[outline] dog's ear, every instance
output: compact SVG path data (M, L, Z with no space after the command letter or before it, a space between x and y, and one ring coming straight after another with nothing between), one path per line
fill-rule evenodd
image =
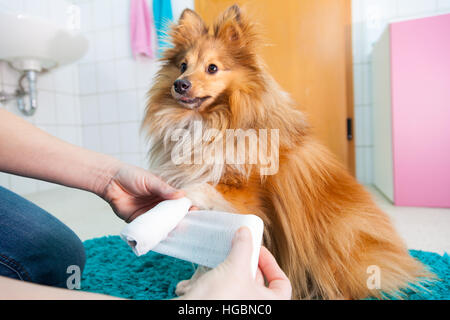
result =
M214 25L214 35L219 38L226 42L230 42L235 43L239 42L242 38L243 34L242 33L244 24L242 15L241 10L239 6L235 4L222 13L222 14L216 21Z
M194 11L189 9L185 9L182 13L178 22L178 24L174 25L171 33L172 41L175 45L182 44L193 41L208 32L207 28L204 22L200 16Z
M233 5L226 10L216 21L214 25L214 36L231 45L231 47L241 49L246 48L247 51L254 51L262 42L257 25L250 20L247 15L245 9L241 9L238 5Z

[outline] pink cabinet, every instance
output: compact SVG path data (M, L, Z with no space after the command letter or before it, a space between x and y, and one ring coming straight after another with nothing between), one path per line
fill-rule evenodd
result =
M392 23L376 45L373 52L373 88L374 104L373 108L374 128L374 185L397 205L404 206L450 207L450 14Z

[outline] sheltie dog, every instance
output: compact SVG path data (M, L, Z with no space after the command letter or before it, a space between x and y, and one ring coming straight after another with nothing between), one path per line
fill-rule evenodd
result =
M291 281L294 299L359 299L371 296L382 298L386 294L401 295L404 289L431 275L422 265L410 256L404 243L395 230L387 215L376 206L370 195L347 171L330 152L313 138L302 113L268 73L258 53L261 43L257 28L239 7L235 5L227 9L209 28L194 11L186 9L168 34L172 46L164 52L161 67L150 90L143 127L150 141L149 148L150 169L175 187L182 188L198 208L257 215L265 222L264 242ZM177 293L182 295L189 283L185 281L178 286ZM250 142L251 137L263 142L255 148ZM239 133L244 133L244 143L235 140ZM226 151L222 153L218 145L227 146ZM268 155L260 159L260 153Z

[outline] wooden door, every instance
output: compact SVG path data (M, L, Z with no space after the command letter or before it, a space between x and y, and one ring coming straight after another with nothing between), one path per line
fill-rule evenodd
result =
M263 34L269 45L263 49L263 57L267 64L271 73L284 89L291 94L301 110L305 112L316 136L345 164L353 175L355 171L354 140L347 139L347 118L353 118L353 88L351 44L351 0L195 0L196 11L203 17L208 25L225 9L235 3L246 8L247 13L261 24Z

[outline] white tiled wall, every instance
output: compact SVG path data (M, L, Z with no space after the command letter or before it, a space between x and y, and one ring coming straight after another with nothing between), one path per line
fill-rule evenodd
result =
M29 15L41 18L47 21L50 21L61 26L74 27L79 28L79 21L75 21L74 20L78 20L79 13L74 11L75 7L71 6L74 2L74 0L0 0L0 12L20 13L21 14ZM75 13L76 17L70 17ZM76 22L76 25L73 23Z
M129 32L129 0L77 0L81 10L82 31L90 41L90 50L78 65L79 72L80 104L82 112L83 142L85 147L101 152L110 154L132 164L145 167L145 157L146 149L142 139L139 134L139 128L146 102L146 93L158 68L158 63L154 60L142 58L136 60L132 57ZM172 0L175 19L184 7L193 8L193 0ZM149 0L149 7L152 7Z
M142 59L138 61L134 60L131 52L129 32L129 0L78 0L81 10L82 30L90 42L89 53L78 63L79 75L80 103L82 114L83 142L85 147L97 151L109 154L136 165L145 166L145 149L139 133L139 127L145 104L144 95L150 86L152 78L156 71L157 65L154 60Z
M23 12L53 20L51 13L62 3L66 5L70 3L76 4L80 9L81 30L90 42L90 46L86 55L77 63L67 67L61 68L39 77L38 83L39 91L39 109L33 117L23 117L41 128L63 139L90 149L112 155L126 162L145 167L145 148L138 132L145 105L145 97L158 66L155 60L144 59L134 60L131 53L129 31L129 0L32 0L0 0L0 11ZM22 194L45 190L55 186L47 183L0 173L0 184ZM0 61L0 90L11 92L15 89L19 74ZM194 0L172 0L172 4L175 20L185 7L194 8ZM13 101L2 107L19 114ZM61 8L57 17L63 15ZM61 24L61 19L52 21ZM148 0L150 9L152 2Z
M389 22L397 20L433 15L443 13L450 13L450 0L352 0L353 34L354 89L355 111L356 160L357 177L363 183L369 184L373 182L373 164L372 159L373 155L372 122L371 61L372 46L378 39Z
M44 130L62 139L77 145L82 145L81 118L78 95L78 69L76 65L63 67L48 73L38 76L38 109L34 116L30 117L24 116L18 111L16 101L0 104L0 108L4 108L20 116ZM42 17L61 25L66 25L67 9L71 2L59 0L13 0L0 0L0 12L19 12ZM0 185L8 188L18 193L23 194L47 190L57 186L52 184L22 177L0 173ZM0 90L12 94L16 89L20 74L4 62L0 62Z

